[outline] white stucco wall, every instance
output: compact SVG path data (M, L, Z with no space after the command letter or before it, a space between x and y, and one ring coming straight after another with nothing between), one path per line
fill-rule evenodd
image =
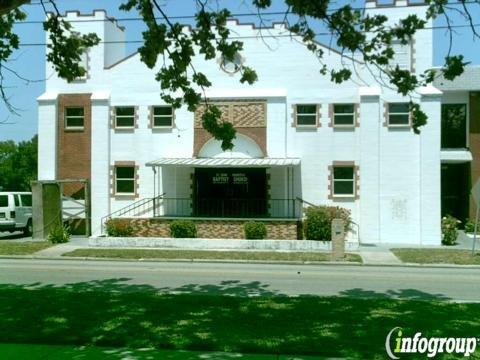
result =
M442 99L438 94L418 97L430 120L418 136L410 130L394 130L384 126L384 101L409 101L387 89L380 89L378 83L367 70L361 70L361 81L355 78L342 84L333 84L328 77L320 74L318 60L297 40L291 39L283 26L277 25L267 34L281 36L267 39L270 49L264 44L258 29L229 22L236 36L245 36L243 56L246 63L257 71L260 80L252 86L239 84L239 75L225 74L214 61L206 62L199 57L194 62L196 69L204 73L214 84L208 92L215 99L265 99L267 103L267 153L269 157L301 157L301 165L292 169L270 168L270 198L301 198L315 204L338 205L349 209L355 222L359 225L361 242L440 244L440 106ZM133 202L112 198L109 193L110 167L117 161L134 161L139 168L139 198L154 197L154 172L144 164L162 157L191 157L193 152L193 114L182 108L175 112L176 128L169 130L153 130L148 127L148 106L162 104L154 70L147 69L136 54L108 69L123 53L124 48L99 45L90 51L89 79L69 84L55 76L47 81L47 93L76 93L107 92L109 99L92 101L92 162L93 232L98 233L100 218ZM42 101L39 106L40 178L55 178L56 101ZM335 161L353 161L359 168L359 199L329 200L329 167ZM192 168L163 168L157 174L160 192L166 192L169 197L190 197L190 176ZM349 130L334 129L329 126L328 107L330 103L360 103L360 126ZM321 125L318 129L302 130L291 126L293 106L299 103L321 104ZM109 127L109 106L138 106L138 127L132 132L117 132ZM417 72L432 67L432 31L422 31L415 38L415 68ZM81 32L94 31L100 36L121 40L124 33L109 21L101 22L74 23ZM393 22L409 13L424 11L424 6L367 9L371 13L387 11ZM341 55L326 48L324 61L331 66L341 67ZM97 11L94 16L100 18L106 15Z

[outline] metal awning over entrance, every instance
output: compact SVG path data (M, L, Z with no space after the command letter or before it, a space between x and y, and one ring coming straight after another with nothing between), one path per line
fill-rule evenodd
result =
M261 168L270 167L280 167L300 165L300 158L162 158L157 160L146 163L146 166L153 167L175 166L180 167L226 167L257 167Z

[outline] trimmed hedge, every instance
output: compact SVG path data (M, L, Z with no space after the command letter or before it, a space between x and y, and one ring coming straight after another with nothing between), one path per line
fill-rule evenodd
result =
M132 226L131 225L129 220L121 219L110 219L105 222L106 231L108 236L119 237L126 237L133 236L134 234L134 230Z
M245 238L248 239L265 239L267 234L267 230L265 224L262 222L253 221L249 221L244 224L244 228Z
M333 219L338 218L342 219L345 223L345 232L350 229L351 222L350 211L341 207L325 206L312 206L305 209L306 219L304 222L304 235L307 240L314 240L331 241L331 224Z
M171 237L176 238L196 238L197 234L196 226L194 222L187 220L174 220L170 225L170 233Z

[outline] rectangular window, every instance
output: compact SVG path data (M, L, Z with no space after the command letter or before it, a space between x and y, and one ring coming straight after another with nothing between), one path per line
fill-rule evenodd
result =
M441 125L441 147L453 149L456 148L467 148L467 108L466 104L442 104Z
M355 126L355 108L354 104L334 104L333 107L334 126Z
M398 126L410 126L410 107L409 103L388 103L388 125L393 127Z
M84 128L84 108L82 107L69 107L65 108L65 129L76 129L80 130Z
M16 207L20 206L20 200L19 195L13 195L14 197L14 202Z
M316 126L317 124L317 105L296 105L296 125L300 127L303 126Z
M173 108L170 106L154 106L152 112L152 117L153 124L152 124L154 128L162 128L173 127Z
M8 195L0 195L0 207L8 207L8 203L9 203L8 199Z
M398 40L392 41L392 48L394 52L394 55L391 61L391 66L394 67L398 66L401 70L411 70L411 43L403 44Z
M115 107L115 128L134 128L135 126L135 107L130 106L128 107Z
M333 166L333 196L355 196L355 168L352 164L352 166Z
M115 166L115 186L116 184L115 193L118 194L135 194L135 166Z
M22 204L22 206L27 207L31 207L32 205L32 195L25 194L21 194L23 195L20 195Z

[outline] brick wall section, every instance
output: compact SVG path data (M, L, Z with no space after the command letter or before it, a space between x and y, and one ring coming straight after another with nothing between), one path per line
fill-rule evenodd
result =
M473 158L471 165L471 185L473 186L477 180L480 176L480 92L471 92L469 101L470 105L470 112L469 116L470 120L469 145ZM470 202L470 207L469 211L471 219L475 218L476 206L474 201L471 197Z
M254 140L267 157L266 144L266 116L267 110L265 101L234 101L230 102L213 102L221 110L222 114L221 120L231 122L234 126L238 133L246 136ZM195 128L194 129L194 147L193 156L197 156L201 149L212 136L207 131L202 128L202 117L205 107L201 104L195 112L194 119Z
M193 220L197 227L197 238L204 238L240 239L244 239L244 233L243 226L246 221L236 220ZM124 221L129 221L134 229L135 236L144 237L170 237L170 233L169 229L170 223L175 220L167 219L142 219L137 218L133 219L124 219ZM273 239L288 240L297 239L297 221L266 221L265 223L267 230L267 239Z
M60 94L58 97L58 126L57 179L90 179L91 173L91 94ZM76 107L84 106L84 130L65 130L65 107ZM80 184L64 184L64 195L72 195L84 186Z

